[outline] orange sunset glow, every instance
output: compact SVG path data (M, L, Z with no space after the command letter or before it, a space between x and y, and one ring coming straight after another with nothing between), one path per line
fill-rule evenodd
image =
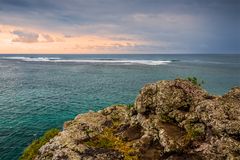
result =
M123 53L132 48L138 45L146 44L147 42L137 40L132 37L125 35L110 35L106 36L88 35L87 34L79 36L67 36L59 33L55 33L46 31L29 28L24 28L7 25L0 25L0 53L53 53L51 54L58 53L107 53L111 52L112 53L116 53L120 52Z

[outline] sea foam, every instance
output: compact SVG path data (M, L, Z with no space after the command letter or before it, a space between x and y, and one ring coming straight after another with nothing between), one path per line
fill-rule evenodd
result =
M170 63L173 61L167 60L139 60L121 59L63 59L56 57L4 57L1 59L13 60L17 60L29 62L49 62L62 63L66 62L71 63L84 63L103 64L109 64L126 65L132 65L136 64L145 65L165 65Z

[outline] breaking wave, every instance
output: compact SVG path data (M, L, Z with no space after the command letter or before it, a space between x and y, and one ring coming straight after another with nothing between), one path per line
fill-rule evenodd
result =
M127 65L132 65L136 64L147 65L163 65L168 64L174 61L168 60L139 60L121 59L63 59L56 57L3 57L0 59L11 60L17 60L29 62L49 62L62 63L66 62L71 63L84 63L103 64L110 64Z
M0 59L14 60L29 61L41 61L39 62L44 61L50 61L55 60L59 60L62 58L52 57L3 57Z

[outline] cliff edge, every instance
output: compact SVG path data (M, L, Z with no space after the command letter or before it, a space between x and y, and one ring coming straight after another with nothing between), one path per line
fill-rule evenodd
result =
M97 112L91 112L83 114L79 114L74 120L65 122L63 131L61 132L46 144L40 148L39 153L34 160L139 160L197 160L201 160L210 159L214 160L229 159L229 160L240 159L240 87L233 88L226 94L222 96L216 96L210 95L203 89L187 80L175 79L177 80L165 80L143 86L132 108L122 105L111 106Z

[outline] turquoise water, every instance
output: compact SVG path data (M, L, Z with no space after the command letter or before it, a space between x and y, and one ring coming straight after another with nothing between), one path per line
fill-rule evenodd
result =
M222 95L232 87L240 85L240 55L33 55L0 55L0 160L12 160L17 159L25 147L34 139L38 137L45 131L50 128L55 127L61 128L64 121L72 119L78 114L92 110L98 110L106 106L119 103L132 103L137 95L139 90L145 83L154 82L163 79L172 79L179 77L195 76L205 81L204 88L211 93Z

